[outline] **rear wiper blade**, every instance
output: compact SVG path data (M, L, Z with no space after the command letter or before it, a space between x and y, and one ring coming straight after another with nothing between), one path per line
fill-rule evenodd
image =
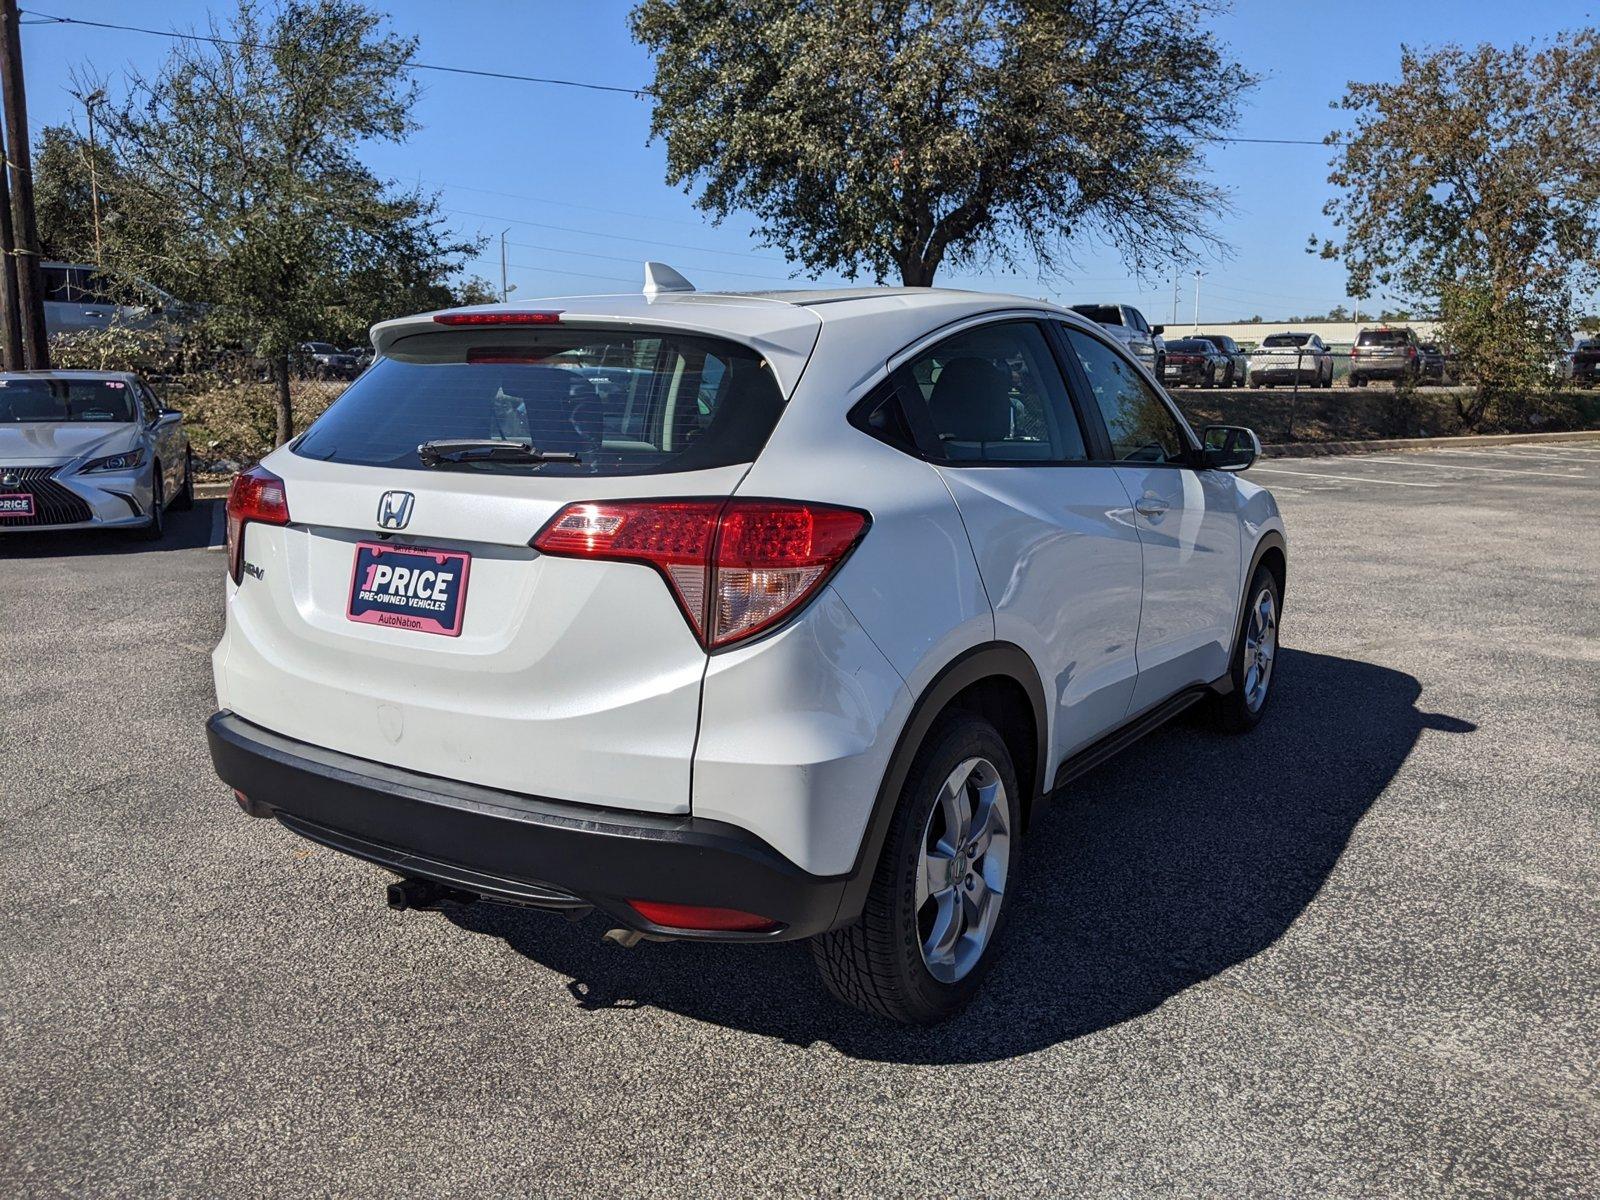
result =
M542 451L526 440L508 439L437 439L420 444L416 449L423 466L432 467L447 463L493 462L580 462L579 455L569 451Z

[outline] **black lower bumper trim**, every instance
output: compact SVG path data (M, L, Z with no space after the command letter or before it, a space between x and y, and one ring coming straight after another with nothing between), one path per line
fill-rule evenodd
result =
M208 742L218 776L247 796L252 810L267 813L300 835L404 875L428 879L493 900L559 909L599 908L625 927L673 936L748 941L783 940L814 935L834 926L849 876L811 876L751 832L724 822L686 816L617 811L529 796L433 777L330 751L270 732L226 711L208 721ZM644 920L625 902L630 899L731 908L771 918L780 928L762 933L705 933L660 928Z

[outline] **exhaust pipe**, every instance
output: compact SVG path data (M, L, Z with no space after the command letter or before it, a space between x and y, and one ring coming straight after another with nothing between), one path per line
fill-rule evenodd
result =
M388 885L386 889L386 904L393 911L420 910L434 910L445 900L462 905L476 902L479 898L476 894L446 887L429 880L408 877Z

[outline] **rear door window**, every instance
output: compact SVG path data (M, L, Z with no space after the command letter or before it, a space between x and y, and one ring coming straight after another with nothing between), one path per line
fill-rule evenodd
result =
M1015 464L1085 461L1088 457L1083 436L1057 363L1039 326L1031 322L1005 322L963 331L921 354L899 371L904 393L921 402L937 444L931 455L953 464L988 463Z
M783 396L766 362L752 350L721 339L679 334L570 329L528 330L485 329L421 333L399 339L335 403L294 448L297 454L326 461L423 470L417 447L425 442L452 439L509 440L528 443L540 451L577 455L577 461L460 463L448 469L509 473L624 475L689 471L752 462L764 446L782 410Z

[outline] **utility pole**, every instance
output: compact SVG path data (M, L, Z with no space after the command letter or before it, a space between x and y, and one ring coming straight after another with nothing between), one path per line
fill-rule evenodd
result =
M509 231L509 228L500 233L500 246L502 294L502 303L508 302L509 297L509 290L507 282L507 262L506 235Z
M1174 271L1173 306L1172 324L1174 327L1178 324L1179 314L1180 274L1179 269L1175 266Z
M85 96L79 97L84 105L86 113L89 147L89 169L91 185L91 200L96 266L103 266L101 226L97 172L98 160L95 127L95 108L107 98L104 88L99 88Z
M28 369L48 370L50 365L43 306L42 279L32 180L17 0L0 0L0 98L4 105L4 120L13 207L18 303L24 355Z
M1198 318L1200 295L1200 283L1201 279L1206 273L1198 269L1194 270L1195 288L1193 332L1197 332L1198 328Z
M25 369L18 297L14 230L9 190L4 167L4 139L0 136L0 367L8 371Z

